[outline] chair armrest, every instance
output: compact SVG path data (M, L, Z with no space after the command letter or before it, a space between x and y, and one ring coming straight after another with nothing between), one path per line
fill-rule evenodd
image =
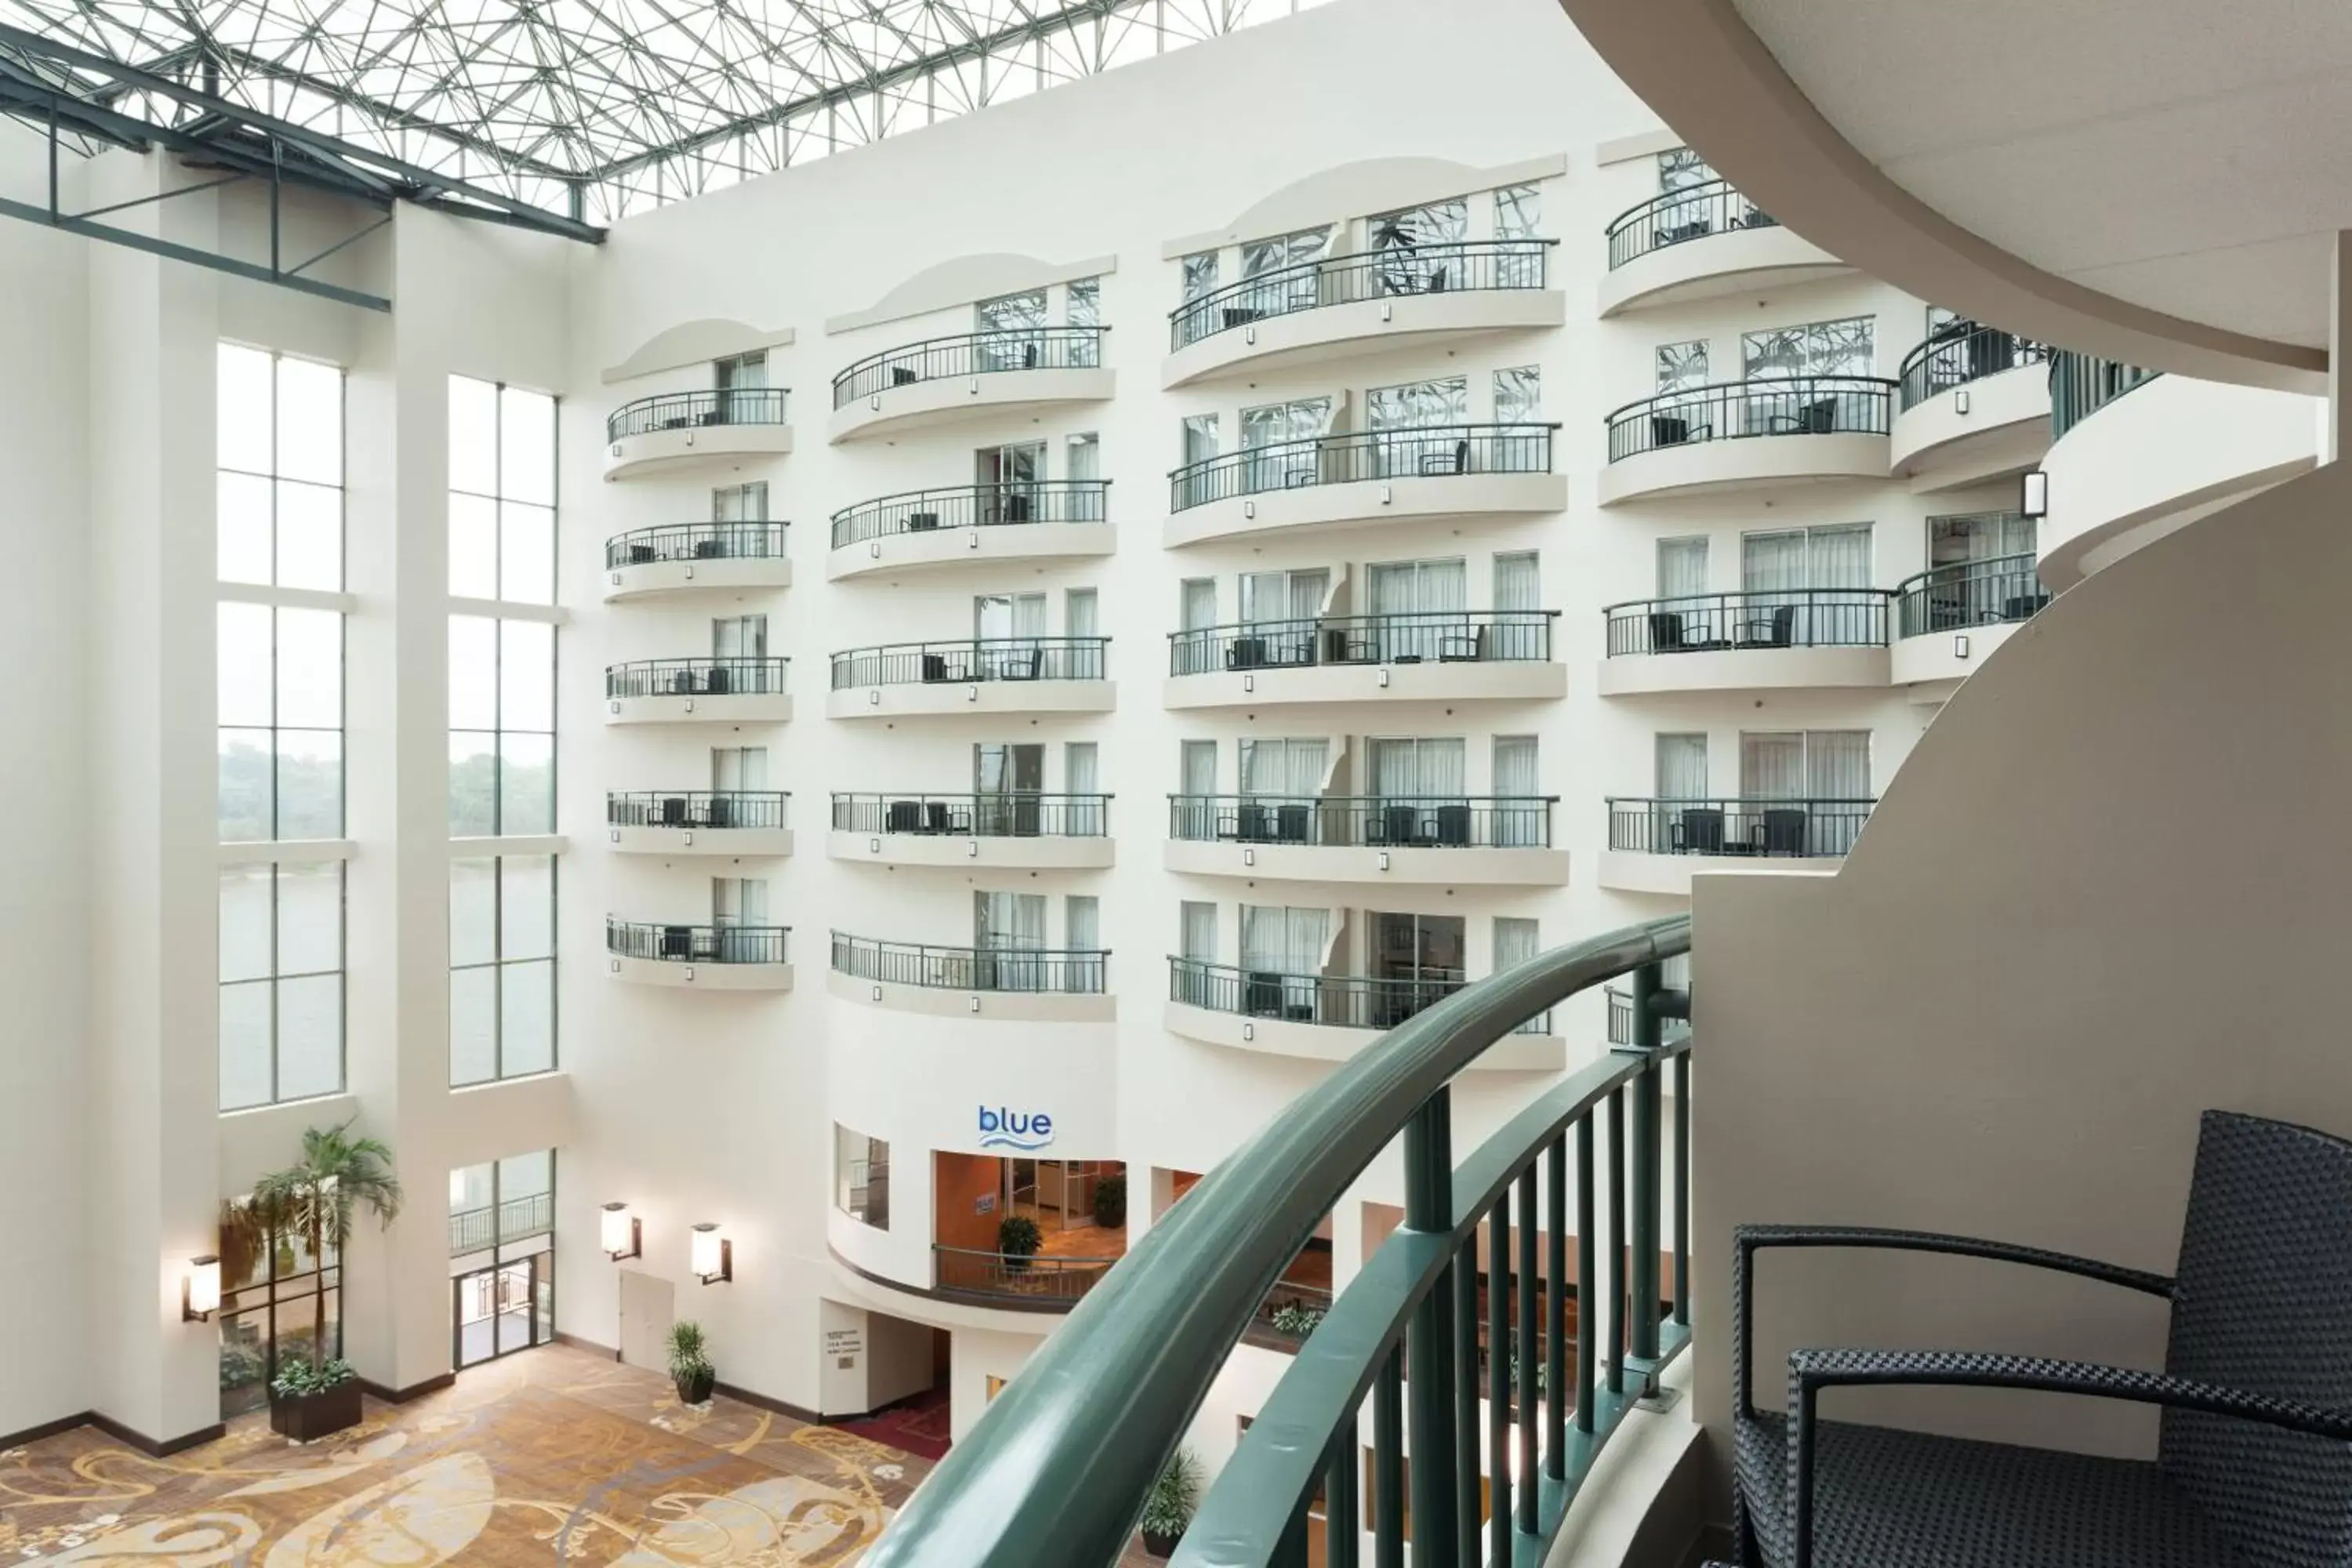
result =
M1794 1531L1793 1568L1810 1568L1818 1397L1823 1387L1872 1385L1955 1386L2028 1390L2129 1401L2252 1421L2304 1435L2339 1441L2352 1441L2352 1410L2326 1407L2163 1373L2087 1363L1983 1352L1853 1349L1812 1349L1792 1352L1789 1358L1789 1404Z
M1733 1282L1735 1410L1743 1415L1753 1412L1750 1364L1753 1315L1753 1259L1756 1252L1768 1247L1868 1248L1928 1252L2004 1262L2074 1275L2169 1299L2174 1286L2169 1277L2044 1249L1983 1238L1866 1226L1745 1225L1736 1226Z

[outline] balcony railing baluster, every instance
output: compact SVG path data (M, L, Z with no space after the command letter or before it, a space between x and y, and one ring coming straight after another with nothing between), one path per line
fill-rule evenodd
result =
M663 525L631 531L610 539L605 549L608 570L666 562L723 559L784 559L786 552L787 521L719 521Z
M1779 226L1775 220L1723 180L1702 182L1652 198L1619 216L1605 228L1609 268L1612 271L1652 251L1717 234Z
M1896 636L1905 638L1979 626L2016 623L2030 618L2048 604L2052 596L2039 578L2037 556L2030 552L1949 563L1908 577L1893 591L1897 612Z
M1834 858L1848 854L1876 803L1875 798L1608 798L1609 848L1651 854L1747 857Z
M1171 352L1265 319L1371 300L1475 291L1543 289L1546 286L1549 248L1558 242L1538 237L1425 244L1318 258L1276 268L1208 292L1170 312Z
M972 794L836 793L832 798L832 826L835 830L864 834L992 837L1099 837L1108 835L1109 795L1050 795L1030 792L1011 791Z
M961 947L894 942L855 936L836 931L831 934L831 967L837 973L873 982L940 989L999 993L1045 993L1067 994L1102 994L1105 991L1108 950L1073 951Z
M2018 367L2045 363L2051 352L2046 345L2000 330L1963 321L1956 322L1910 351L1898 371L1900 409L1907 411L1942 393Z
M1179 511L1214 501L1317 485L1484 474L1532 474L1551 472L1553 424L1533 423L1437 425L1362 432L1347 432L1265 445L1191 463L1171 472L1171 510Z
M789 660L783 658L727 657L643 660L607 666L605 692L608 699L672 696L774 695L783 693Z
M1887 590L1874 588L1763 590L1629 602L1604 607L1608 657L1747 649L1885 647L1887 642Z
M640 399L623 405L607 417L607 442L662 430L724 426L776 425L784 423L787 388L747 388L665 394Z
M1301 846L1397 848L1444 847L1527 848L1549 847L1552 796L1287 796L1268 795L1170 796L1169 835L1171 839Z
M1264 621L1196 628L1170 634L1171 676L1336 665L1549 661L1556 610L1493 610L1408 612Z
M1840 434L1887 435L1891 428L1895 382L1864 375L1804 375L1781 378L1763 378L1663 392L1620 407L1606 416L1608 459L1612 462L1649 451L1724 439Z
M759 791L642 791L607 793L607 826L691 829L780 829L786 826L787 793Z
M1039 523L1099 523L1107 521L1109 479L1011 481L909 491L860 502L833 514L831 543L835 550L878 538L911 533Z
M999 329L947 336L897 347L856 362L834 377L833 405L835 409L892 389L929 382L1025 370L1096 369L1101 365L1104 327L1038 327Z
M726 923L708 925L622 921L607 917L606 951L615 956L637 960L699 963L743 963L779 964L788 962L789 927Z
M831 658L831 685L836 690L883 685L1044 680L1104 680L1109 637L1013 637L898 644L836 652Z

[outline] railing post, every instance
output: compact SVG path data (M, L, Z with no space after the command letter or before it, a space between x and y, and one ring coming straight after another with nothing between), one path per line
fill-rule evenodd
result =
M1402 1410L1402 1356L1399 1348L1391 1348L1374 1384L1375 1540L1374 1568L1402 1568L1404 1558L1403 1441Z
M1488 1563L1510 1563L1511 1500L1512 1482L1508 1462L1508 1426L1511 1273L1510 1237L1512 1194L1507 1185L1496 1196L1486 1221L1486 1326L1487 1395Z
M1454 1378L1468 1373L1454 1366L1454 1291L1443 1281L1416 1306L1408 1331L1410 1448L1422 1460L1412 1469L1413 1562L1422 1568L1451 1568L1457 1544L1454 1526L1455 1479L1444 1458L1455 1449ZM1453 1167L1450 1144L1450 1093L1442 1085L1422 1106L1405 1130L1405 1226L1423 1233L1447 1235L1453 1230Z
M1607 1317L1607 1391L1612 1395L1622 1395L1627 1289L1626 1271L1626 1123L1624 1096L1622 1087L1611 1089L1608 1100L1610 1218L1608 1228L1611 1255L1607 1269L1610 1289Z
M1649 1058L1633 1086L1632 1185L1633 1193L1631 1281L1633 1300L1632 1355L1644 1362L1656 1362L1659 1351L1659 1255L1661 1086L1654 1058L1662 1043L1663 1021L1654 1007L1662 976L1659 964L1644 965L1633 974L1633 1029L1636 1047Z
M1689 1196L1690 1056L1686 1051L1674 1059L1675 1081L1674 1320L1686 1331L1690 1321L1688 1274L1689 1241Z
M1576 1430L1589 1437L1595 1430L1593 1404L1596 1385L1596 1324L1593 1312L1597 1272L1595 1158L1592 1112L1589 1110L1576 1120L1578 1229L1578 1285L1577 1377L1574 1415Z
M1482 1472L1475 1437L1479 1393L1477 1374L1477 1233L1475 1229L1457 1249L1453 1266L1455 1451L1454 1468L1456 1486L1455 1516L1456 1562L1465 1568L1477 1565Z

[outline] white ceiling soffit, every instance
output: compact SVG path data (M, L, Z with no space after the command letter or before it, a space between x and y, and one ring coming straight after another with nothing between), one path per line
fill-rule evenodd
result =
M2246 0L2221 8L2194 0L1975 0L1966 5L1905 0L1826 6L1773 0L1560 0L1565 11L1612 69L1730 182L1790 228L1850 263L1921 297L2027 336L2134 364L2218 380L2307 392L2325 391L2328 234L2352 224L2352 162L2335 152L2339 133L2288 139L2276 116L2238 110L2241 131L2216 142L2207 100L2278 96L2273 80L2294 52L2267 47L2255 66L2221 63L2247 30L2249 6L2283 30L2321 34L2311 59L2324 73L2352 63L2352 6L2320 26L2314 6L2293 0ZM2206 141L2183 150L2174 131L2149 136L2148 115L2208 121ZM2331 81L2329 119L2352 142L2351 96ZM2277 192L2279 211L2265 224L2247 210L2252 186ZM2313 181L2345 195L2340 216L2312 199ZM2136 160L2168 158L2170 178L2152 178ZM1808 97L1773 47L1820 97Z
M1117 271L1117 256L1102 256L1063 264L1013 253L983 253L942 260L900 281L868 308L825 319L824 331L831 335L970 305L981 300L1049 288L1080 279L1108 275Z
M761 329L733 320L712 318L688 321L666 330L642 344L620 363L604 368L600 376L606 385L690 364L709 362L768 349L789 347L796 340L793 329Z

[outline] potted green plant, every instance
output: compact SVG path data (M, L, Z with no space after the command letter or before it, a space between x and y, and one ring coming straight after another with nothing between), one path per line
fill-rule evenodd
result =
M247 1208L265 1231L280 1238L301 1237L314 1263L322 1262L331 1249L340 1258L348 1245L358 1212L363 1205L385 1226L397 1215L403 1198L388 1147L377 1139L349 1137L350 1121L332 1128L305 1130L299 1163L257 1181ZM271 1429L299 1442L308 1442L357 1424L362 1412L357 1373L348 1362L327 1355L326 1293L313 1293L314 1319L306 1359L293 1358L283 1363L271 1386Z
M680 1404L697 1406L710 1400L715 1384L715 1369L708 1355L706 1333L698 1322L688 1321L674 1322L667 1337L668 1367Z
M1119 1228L1125 1226L1127 1215L1127 1178L1123 1173L1111 1173L1097 1177L1093 1194L1092 1212L1096 1225L1105 1228Z
M997 1238L997 1248L1009 1273L1024 1272L1029 1266L1030 1259L1041 1249L1044 1238L1041 1227L1034 1218L1018 1214L1007 1215L1000 1221Z
M1188 1447L1180 1447L1167 1458L1148 1493L1139 1521L1146 1551L1154 1557L1170 1557L1197 1511L1202 1478L1200 1462Z

